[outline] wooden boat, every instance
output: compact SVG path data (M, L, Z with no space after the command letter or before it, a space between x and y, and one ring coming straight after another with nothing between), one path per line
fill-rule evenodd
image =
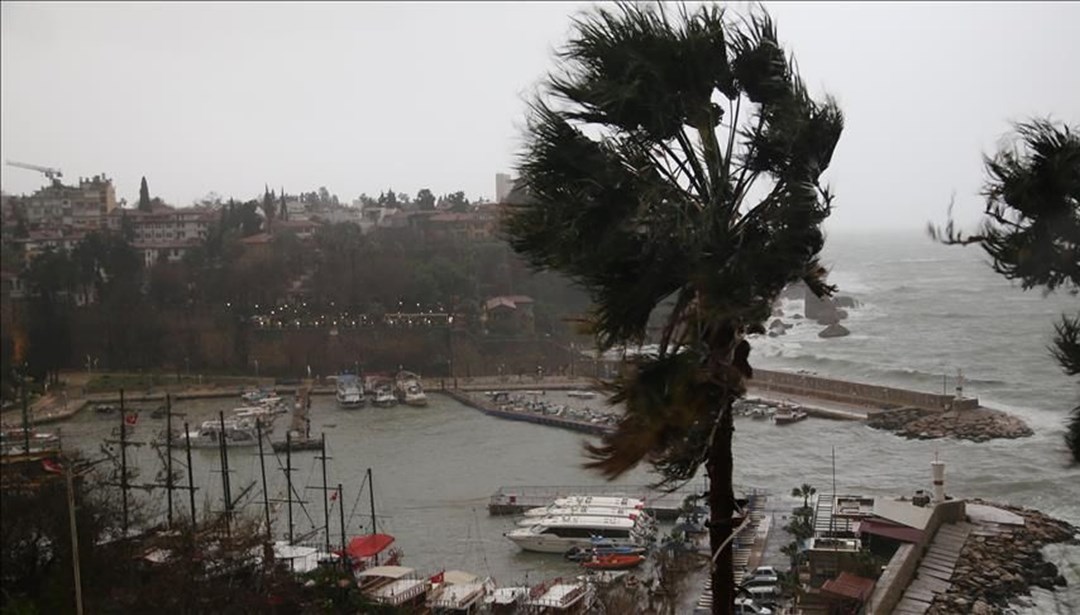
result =
M638 554L606 554L594 556L592 560L582 562L581 566L588 569L597 570L625 570L639 566L645 559L644 555Z

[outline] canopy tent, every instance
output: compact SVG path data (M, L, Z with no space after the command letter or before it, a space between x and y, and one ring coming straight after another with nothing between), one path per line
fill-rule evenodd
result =
M346 548L346 552L348 556L356 560L372 557L380 553L392 544L395 540L393 536L385 534L370 534L356 537L351 540Z

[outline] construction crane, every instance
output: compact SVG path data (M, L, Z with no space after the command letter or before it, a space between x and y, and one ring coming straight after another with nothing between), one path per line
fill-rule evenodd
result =
M64 175L60 169L29 164L9 160L5 163L10 166L36 171L43 173L47 178L55 182Z

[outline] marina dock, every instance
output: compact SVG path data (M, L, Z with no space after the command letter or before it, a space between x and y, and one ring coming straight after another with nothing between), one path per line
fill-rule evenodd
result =
M503 409L491 402L472 394L457 390L448 389L441 392L459 402L492 416L505 419L530 422L545 425L564 428L595 435L601 435L612 432L614 428L610 425L592 423L559 416Z

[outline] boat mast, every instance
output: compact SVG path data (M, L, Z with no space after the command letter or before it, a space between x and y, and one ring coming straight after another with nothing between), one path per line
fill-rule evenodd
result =
M291 431L286 433L286 469L287 491L288 530L288 541L291 546L294 540L294 533L292 507L292 491L291 474L292 470L291 461Z
M125 538L127 538L129 518L128 493L128 483L127 460L126 451L127 447L126 436L126 422L124 398L124 391L122 387L119 390L120 402L120 436L121 458L121 469L120 486L122 493L122 526Z
M171 396L166 393L166 456L167 476L166 480L167 498L167 525L170 530L173 526L173 469L172 448L171 444L172 438L172 425Z
M195 491L193 479L193 472L189 426L185 420L184 426L188 481L188 485L192 531L194 536L196 525L196 516ZM171 439L172 435L170 432L169 436Z
M264 507L267 532L267 539L272 540L273 536L272 532L269 502L266 475L261 418L257 418L256 422L258 442L262 488L264 496Z
M223 411L219 411L219 419L220 431L218 435L221 460L222 481L223 493L225 501L225 522L226 536L230 536L231 532L231 521L232 503L230 490L228 460L227 448L225 434L225 427Z
M372 468L367 468L367 477L369 492L370 508L372 524L372 534L377 533L376 526L375 505L373 489Z
M345 526L344 505L342 484L338 482L337 489L337 493L339 505L340 538L341 540L341 560L343 564L343 570L347 573L349 569L348 560L348 556L346 552L346 539Z
M327 475L326 460L326 442L325 433L321 433L321 454L319 458L321 460L323 501L324 511L325 543L327 553L330 553L330 534L329 519Z

